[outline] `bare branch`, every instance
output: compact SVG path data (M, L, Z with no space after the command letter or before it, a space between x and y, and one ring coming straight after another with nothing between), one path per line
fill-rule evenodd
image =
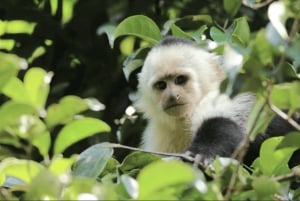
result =
M109 143L109 147L114 148L120 148L127 149L135 151L139 151L142 152L155 154L164 156L173 157L178 157L185 160L193 163L202 169L203 169L207 168L199 161L198 161L196 157L193 157L187 154L183 153L168 153L164 152L150 151L138 148L128 146L114 143Z

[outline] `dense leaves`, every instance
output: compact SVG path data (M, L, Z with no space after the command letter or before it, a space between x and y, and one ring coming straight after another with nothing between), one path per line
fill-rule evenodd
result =
M283 137L273 137L264 142L260 150L260 155L250 167L245 167L237 160L217 157L211 165L204 170L177 158L160 156L139 150L125 155L125 147L110 142L119 142L136 146L143 126L131 107L126 108L130 103L127 98L133 99L136 86L136 75L143 63L146 54L163 36L172 35L193 40L199 45L214 53L223 55L223 60L228 76L222 85L222 90L232 96L242 91L251 91L258 96L248 122L249 137L252 141L257 134L264 131L267 124L276 112L287 111L287 122L291 113L300 111L300 69L299 0L269 1L265 0L255 1L228 0L218 1L105 1L92 0L88 1L64 0L16 1L2 0L0 4L0 168L0 200L22 199L27 200L146 200L300 200L300 190L292 184L300 177L299 165L293 168L289 167L288 162L294 151L300 148L300 131L295 131Z

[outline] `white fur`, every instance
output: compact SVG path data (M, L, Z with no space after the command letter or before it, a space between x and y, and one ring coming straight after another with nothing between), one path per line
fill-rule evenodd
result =
M135 104L138 110L144 113L144 116L149 120L148 125L143 134L142 148L152 151L173 152L184 152L191 142L195 133L205 119L218 116L228 117L232 119L244 128L248 113L254 98L248 94L240 95L232 100L225 95L219 93L219 87L221 82L224 78L224 73L215 55L209 53L203 50L187 44L177 44L175 45L154 47L149 53L145 61L142 71L139 76L139 91L138 89L139 99ZM161 107L160 97L153 89L153 84L163 76L177 72L179 73L184 72L190 75L189 84L184 98L188 103L187 113L180 116L172 116L167 114Z

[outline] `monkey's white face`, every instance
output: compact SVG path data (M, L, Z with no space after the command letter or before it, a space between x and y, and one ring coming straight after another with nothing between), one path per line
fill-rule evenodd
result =
M192 85L193 76L190 72L184 72L183 69L166 74L163 72L158 72L156 76L154 76L158 79L154 79L152 83L153 98L156 99L157 106L168 115L179 117L184 117L191 113L193 109L198 101L197 95L196 94L202 93L196 88Z
M182 118L191 116L198 104L208 91L218 89L221 78L217 79L219 68L213 65L214 61L211 54L193 47L185 45L180 46L174 46L158 47L152 50L148 55L146 59L141 73L139 79L139 88L140 98L135 105L150 118L157 117L166 117L164 115Z

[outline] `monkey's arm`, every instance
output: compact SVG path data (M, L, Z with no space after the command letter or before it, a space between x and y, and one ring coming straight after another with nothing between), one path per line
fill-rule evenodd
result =
M220 117L214 117L216 118L211 118L204 121L201 126L198 130L195 137L187 151L190 152L194 155L200 155L202 161L215 157L217 155L224 157L230 157L234 151L239 145L243 139L244 134L243 134L242 130L235 122L228 118Z

